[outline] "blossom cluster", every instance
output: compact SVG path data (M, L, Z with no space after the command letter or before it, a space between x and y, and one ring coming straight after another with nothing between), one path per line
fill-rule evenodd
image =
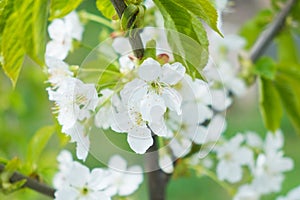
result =
M72 142L76 142L77 146L77 157L80 159L85 160L87 156L90 143L88 135L84 123L89 120L91 113L95 110L99 100L97 92L94 84L88 84L84 83L79 79L74 77L74 72L71 71L71 67L63 61L72 47L72 39L81 40L83 31L83 27L80 22L78 15L74 12L72 12L62 19L56 19L49 25L48 30L50 37L52 40L47 43L45 59L48 68L47 70L49 77L48 82L52 85L47 88L50 100L55 102L56 107L54 109L59 123L62 127L62 132L70 136Z
M75 199L82 200L86 199L95 200L110 200L114 196L127 196L136 191L143 180L142 169L140 166L134 166L128 167L126 162L120 155L115 155L110 158L107 169L103 168L94 168L91 172L85 165L73 160L71 153L65 150L58 155L57 159L59 163L59 172L55 176L53 182L54 186L57 190L55 193L55 200Z

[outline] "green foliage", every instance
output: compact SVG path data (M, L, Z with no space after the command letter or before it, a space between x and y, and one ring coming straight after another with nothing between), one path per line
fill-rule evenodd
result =
M240 30L240 35L244 37L245 38L247 42L246 47L246 49L250 49L253 45L259 35L272 20L273 18L273 14L271 10L267 9L259 12L254 18L250 20L246 23L243 26Z
M96 3L96 5L98 9L103 15L104 16L109 19L111 20L116 14L116 12L111 2L109 1L111 0L97 0Z
M220 31L218 30L217 23L218 16L217 12L214 7L209 0L184 0L186 1L178 0L173 0L173 2L177 4L187 10L191 13L198 17L208 24L212 29L221 35L222 35Z
M35 165L36 166L41 155L49 140L53 134L55 132L56 128L53 124L52 126L46 126L39 129L32 138L28 146L26 160L27 165L32 169Z
M11 79L13 86L15 86L22 66L25 54L26 53L23 45L22 36L22 32L18 31L16 31L20 26L21 28L21 20L20 20L17 12L14 12L9 18L6 23L1 42L1 47L3 58L3 63L2 63L5 74Z
M19 168L20 164L20 160L16 158L15 158L11 160L5 165L5 167L3 171L1 171L0 178L0 192L7 194L11 193L19 189L26 183L26 179L21 180L13 183L10 183L10 179L14 172Z
M13 10L13 1L9 0L1 0L0 3L0 39L2 34L2 33L4 29L6 22L6 21Z
M50 7L50 13L49 20L52 20L56 18L60 18L63 17L74 10L79 6L82 1L83 0L51 0Z
M288 29L283 29L280 33L276 38L277 50L278 54L278 58L279 62L284 63L297 63L299 60L299 52L297 48L297 44L293 37L293 36L290 30Z
M253 70L254 70L253 73L260 76L264 78L273 80L275 78L276 72L276 66L274 60L269 57L262 57L256 62L254 67Z
M265 125L267 129L273 131L273 132L279 129L283 112L282 107L280 100L280 97L272 81L262 77L259 79L260 101L260 109L263 119Z
M15 87L23 62L26 52L36 62L41 65L43 64L43 59L45 48L46 26L47 6L47 0L29 0L21 3L15 1L14 8L9 16L6 14L5 25L1 40L1 51L3 58L3 68L6 74L11 80Z
M175 59L180 62L184 63L187 68L187 72L194 77L201 77L198 71L202 69L206 65L208 58L208 42L206 32L200 21L197 16L190 12L185 9L171 0L153 0L158 7L163 15L165 24L164 25L167 30L168 38L169 43L173 51ZM197 52L197 54L194 53Z
M300 65L296 66L285 66L285 68L279 69L279 71L277 75L275 84L276 88L279 93L281 100L287 114L294 126L298 133L300 134L300 80Z

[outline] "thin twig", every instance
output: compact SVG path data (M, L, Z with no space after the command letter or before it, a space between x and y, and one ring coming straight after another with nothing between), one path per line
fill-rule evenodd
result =
M281 29L285 23L286 18L290 12L293 6L297 1L298 0L289 0L286 4L285 6L275 19L263 33L258 38L253 46L250 51L250 55L249 57L252 62L254 62L263 54L265 50L273 39L278 33Z
M26 181L26 182L23 187L26 187L36 191L37 192L45 195L49 197L54 198L55 189L45 184L41 183L40 182L36 180L21 174L17 172L14 172L9 181L11 182L9 183L14 183L25 179ZM4 172L5 166L6 165L0 164L0 173Z
M132 34L129 34L129 39L130 43L135 55L138 59L141 59L144 55L144 49L140 34L139 33L139 29L133 29L132 32ZM113 5L120 19L121 19L123 13L127 6L123 0L111 0L111 2ZM128 28L132 26L132 24L128 24ZM134 21L132 19L131 23Z

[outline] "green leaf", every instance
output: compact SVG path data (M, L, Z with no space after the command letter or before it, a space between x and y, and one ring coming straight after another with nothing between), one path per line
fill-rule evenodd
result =
M281 119L283 113L279 95L275 87L273 82L269 80L264 78L260 78L259 84L260 96L260 109L263 119L265 125L267 129L273 132L275 132L280 126Z
M50 13L49 20L52 20L56 18L60 18L63 17L74 10L81 4L82 0L51 0L50 7Z
M13 87L15 87L23 62L25 54L25 50L23 46L22 35L22 31L15 31L22 27L22 25L21 20L17 12L14 12L9 18L6 23L5 30L4 28L2 39L1 47L3 58L3 69L5 73L10 79L13 85Z
M287 114L298 133L300 134L300 80L300 68L296 69L297 68L286 67L286 69L281 69L277 75L276 78L275 85L277 90L279 94L283 105L287 113Z
M22 41L24 41L24 47L28 55L36 62L41 66L43 65L44 56L45 52L46 38L46 31L47 21L48 9L47 11L48 4L48 0L33 0L29 1L25 1L28 3L23 3L21 12L23 13L22 16L23 20L22 21L23 26L22 27L23 36Z
M40 156L43 151L49 140L53 134L55 132L56 128L53 124L52 126L47 126L43 127L37 131L29 143L27 151L27 155L26 158L27 158L26 162L31 166L34 164L37 164L38 161Z
M219 34L222 36L222 35L217 26L218 15L216 10L209 0L183 0L185 1L179 0L174 0L172 1L182 7L188 11L192 13L196 16L200 18L205 22L214 30Z
M297 48L297 43L289 29L284 29L284 30L280 32L276 39L278 55L278 58L279 62L288 63L297 63L299 59L299 52Z
M98 9L103 15L104 16L109 19L111 20L116 14L116 12L110 0L97 0L96 3L96 5Z
M274 61L271 58L267 57L261 57L255 64L254 69L253 67L254 73L254 74L258 75L264 78L272 80L275 79L276 71L276 65Z
M12 12L13 11L14 1L8 0L0 0L0 35L1 35L4 29L6 22L8 18Z
M46 27L47 22L46 18L48 10L47 9L48 5L47 4L48 0L29 0L25 1L15 1L14 5L14 9L6 21L1 40L1 51L3 58L3 63L2 63L4 71L11 80L15 87L23 62L25 54L29 54L31 58L39 64L42 65L43 63L45 47Z
M201 23L199 19L194 15L190 13L184 8L176 4L171 0L154 0L155 4L157 5L161 12L164 18L164 25L167 30L168 40L174 54L175 60L181 62L185 65L187 69L187 73L194 77L201 77L199 71L206 65L208 58L208 42L206 32Z

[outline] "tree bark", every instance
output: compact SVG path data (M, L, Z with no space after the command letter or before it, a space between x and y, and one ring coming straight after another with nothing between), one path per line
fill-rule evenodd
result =
M155 135L153 138L154 142L152 146L150 147L145 155L145 166L147 171L148 178L149 198L151 200L164 200L166 196L166 192L169 180L170 180L171 176L171 174L167 174L163 172L160 168L158 163L159 159L158 150L158 145L157 138Z

